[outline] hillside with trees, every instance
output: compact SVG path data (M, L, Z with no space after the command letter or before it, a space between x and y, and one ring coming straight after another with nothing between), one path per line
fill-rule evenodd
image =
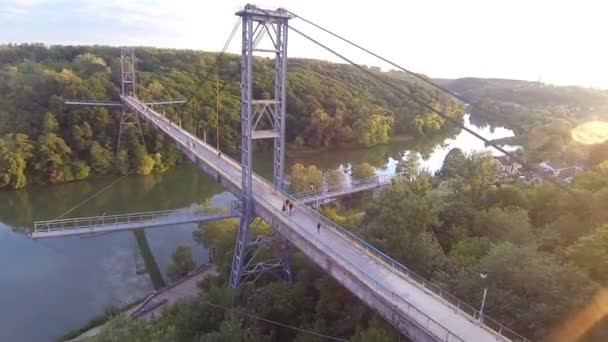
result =
M145 145L140 144L134 129L127 131L123 147L117 152L118 111L100 107L91 108L67 106L63 102L68 99L117 100L119 93L119 48L99 46L47 46L36 44L0 45L0 188L16 189L32 183L53 184L83 179L98 175L124 174L132 171L140 175L166 170L180 161L180 156L162 135L144 125ZM444 129L444 119L427 111L372 77L351 66L314 60L290 59L288 67L287 118L287 140L294 147L322 148L327 146L352 145L370 146L387 143L395 135L406 135L414 138L431 137ZM186 104L159 108L172 120L191 132L210 141L216 141L216 93L214 68L217 54L198 51L138 48L136 52L138 75L138 96L145 101L172 99L186 99ZM225 54L219 64L219 138L221 150L236 155L240 141L240 81L239 56ZM462 116L462 108L446 96L410 81L394 79L395 84L457 119ZM255 59L254 98L267 99L273 86L273 62L269 59Z
M527 159L531 161L539 161L549 159L563 161L569 163L583 163L592 166L598 164L590 154L608 154L608 145L587 146L573 139L572 132L576 127L584 123L598 121L608 122L608 90L603 90L571 86L553 86L540 83L515 80L464 78L453 80L439 80L440 84L457 93L476 105L470 108L472 123L479 125L502 126L515 131L515 137L500 140L504 143L509 143L524 146ZM608 133L604 133L605 139L608 140Z

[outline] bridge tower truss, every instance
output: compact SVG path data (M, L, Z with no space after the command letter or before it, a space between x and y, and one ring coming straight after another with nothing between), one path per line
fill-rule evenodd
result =
M130 47L122 47L120 54L121 78L121 95L137 98L135 55L134 48ZM127 106L123 106L120 116L119 131L117 145L117 153L119 153L124 135L129 127L135 127L138 142L146 148L143 132L139 116L131 109Z
M256 249L262 244L268 244L268 239L252 236L251 226L256 216L254 212L252 192L252 183L253 163L252 158L253 140L264 139L273 139L273 183L276 188L283 189L284 183L286 88L287 64L287 43L288 21L293 16L284 10L263 10L247 4L244 9L236 13L242 20L241 90L241 132L242 192L242 211L233 260L230 283L233 288L238 287L242 281L249 277L266 271L282 269L282 274L288 281L292 280L290 261L290 245L279 233L271 244L279 253L277 262L255 263ZM274 54L275 73L273 97L265 99L253 99L253 52ZM271 48L256 48L265 37L271 42Z

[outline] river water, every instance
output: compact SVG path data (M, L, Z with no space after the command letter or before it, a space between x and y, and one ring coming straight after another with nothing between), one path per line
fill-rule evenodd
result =
M192 232L196 230L195 224L148 229L143 233L124 232L84 238L77 237L32 241L22 232L36 220L53 219L112 182L114 179L98 179L55 186L32 186L16 192L0 192L0 341L52 341L67 331L81 326L94 316L100 314L110 305L119 306L142 297L162 284L173 251L179 243L193 246L193 254L198 264L208 262L207 250L193 241ZM68 217L91 216L183 208L209 201L216 206L227 206L233 198L211 179L188 163L163 173L144 177L127 177L103 193L70 213ZM394 172L396 161L401 152L412 149L420 151L423 158L421 165L431 171L439 169L445 156L451 148L458 147L467 152L486 149L484 144L466 132L462 132L440 144L397 143L366 149L289 154L288 163L314 164L324 169L343 169L354 163L366 161L375 166L379 175ZM471 125L467 114L465 124L487 138L494 139L512 136L512 132L503 128L478 128ZM255 159L259 173L264 175L271 169L268 157L262 156ZM141 272L146 264L147 272Z

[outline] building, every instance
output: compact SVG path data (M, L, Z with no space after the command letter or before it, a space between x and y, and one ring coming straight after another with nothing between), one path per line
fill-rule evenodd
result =
M574 166L568 165L562 162L548 161L544 161L537 165L544 170L549 174L555 177L557 177L565 180L570 179L570 180L578 173L584 171L584 170L581 166L575 165Z
M500 162L500 164L503 174L506 175L510 176L517 175L520 171L522 167L523 166L510 158L511 157L505 156L500 156L495 158Z

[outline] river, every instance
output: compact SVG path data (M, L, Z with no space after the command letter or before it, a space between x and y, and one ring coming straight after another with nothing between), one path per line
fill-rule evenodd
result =
M53 219L113 181L113 179L98 179L54 186L33 186L14 192L0 192L0 341L52 341L69 330L80 327L95 315L102 314L108 306L120 306L140 298L162 284L166 269L171 260L171 254L178 244L193 245L193 253L198 265L208 261L207 251L193 240L192 233L197 227L191 224L146 230L144 235L124 232L84 238L77 237L32 241L22 232L36 220ZM182 208L209 201L216 206L227 206L233 198L211 179L188 163L163 173L144 177L127 177L100 195L70 213L68 217L89 216ZM439 169L445 156L451 148L458 147L467 152L486 149L485 145L466 132L460 133L438 145L424 146L407 143L395 143L367 149L353 149L342 151L329 150L311 153L291 153L287 163L314 164L323 168L343 169L354 163L367 161L376 167L379 175L394 172L396 161L403 151L412 149L421 150L422 166L432 171ZM479 128L471 125L467 114L465 124L487 138L494 139L512 136L512 132L503 128ZM271 166L268 157L256 157L258 171L266 175ZM143 265L147 265L147 271L142 273Z

